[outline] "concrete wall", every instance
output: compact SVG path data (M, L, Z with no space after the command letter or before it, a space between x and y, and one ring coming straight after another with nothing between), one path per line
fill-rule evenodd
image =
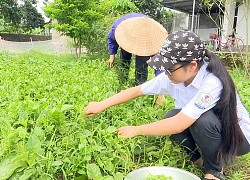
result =
M238 36L239 36L243 39L245 46L248 42L248 45L250 45L250 4L248 1L248 4L241 5L239 8L238 13L238 17L236 31ZM248 38L247 36L248 34Z
M51 39L53 38L50 36L36 35L20 34L12 34L4 33L0 33L0 35L2 39L7 41L22 42L40 41L52 40Z
M213 13L212 15L211 13L211 17L209 17L205 14L200 14L198 19L197 20L198 28L196 29L196 33L205 41L209 41L209 35L210 33L214 33L218 34L218 29L217 25L219 25L220 21L220 17L217 13ZM216 24L214 22L215 20ZM211 18L212 16L212 20Z
M172 32L181 30L182 29L188 29L188 21L189 15L185 13L179 12L174 12L173 22L172 27Z

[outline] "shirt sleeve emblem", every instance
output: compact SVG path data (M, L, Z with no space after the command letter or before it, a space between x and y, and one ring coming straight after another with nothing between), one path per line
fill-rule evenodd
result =
M200 94L195 102L195 106L201 109L206 109L211 103L213 99L213 97L209 94L204 93L200 93Z

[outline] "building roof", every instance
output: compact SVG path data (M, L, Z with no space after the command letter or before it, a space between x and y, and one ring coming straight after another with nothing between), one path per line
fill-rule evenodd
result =
M193 6L194 0L163 0L163 3L164 7L165 7L179 11L184 12L190 14L192 14L193 10ZM207 9L204 5L202 8L198 8L198 7L200 4L200 0L195 0L195 6L194 13L196 14L200 12L207 11ZM211 9L210 13L220 12L218 6L214 5ZM241 3L243 1L241 0L237 0L237 4Z

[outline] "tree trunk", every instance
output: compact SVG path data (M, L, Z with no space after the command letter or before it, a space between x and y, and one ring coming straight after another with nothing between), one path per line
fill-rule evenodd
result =
M82 39L80 37L79 42L79 57L78 57L80 60L82 48Z

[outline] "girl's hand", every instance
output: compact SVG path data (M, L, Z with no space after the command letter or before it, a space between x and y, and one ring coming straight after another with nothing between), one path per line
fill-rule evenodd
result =
M121 127L117 130L117 134L123 137L124 138L129 138L141 135L143 134L141 130L136 126L123 126L125 127Z
M105 109L104 106L101 102L90 102L84 109L85 112L87 117L90 117L95 115L101 112Z

